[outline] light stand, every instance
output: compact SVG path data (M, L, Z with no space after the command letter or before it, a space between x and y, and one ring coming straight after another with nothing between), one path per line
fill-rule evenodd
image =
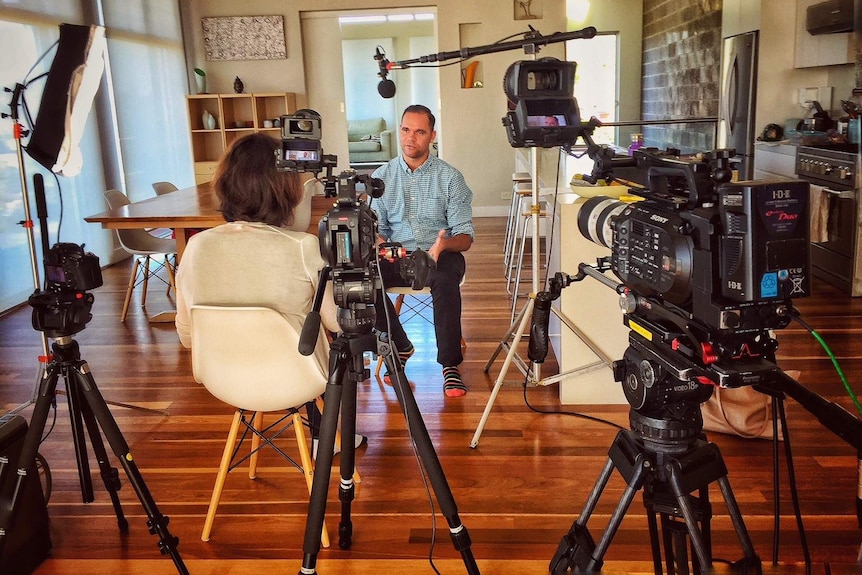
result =
M30 257L34 291L41 290L41 284L33 226L31 217L29 197L21 139L29 133L23 127L19 120L19 107L24 85L17 83L14 89L5 88L4 91L12 93L12 100L10 106L10 114L2 113L3 118L11 118L13 122L13 137L15 142L24 210L24 219L20 223L27 231L28 246ZM48 339L44 332L40 332L42 348L42 354L39 358L39 367L34 388L33 395L29 401L11 410L12 414L19 412L35 402L39 388L39 383L43 377L45 366L50 354L49 349Z

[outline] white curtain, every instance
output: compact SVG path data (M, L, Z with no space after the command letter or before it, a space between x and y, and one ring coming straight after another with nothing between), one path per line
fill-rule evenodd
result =
M135 200L155 195L150 183L167 179L182 187L194 184L184 98L188 88L177 0L132 0L101 2L94 0L0 0L0 49L5 56L0 61L0 84L9 88L49 71L56 50L50 49L59 36L59 24L106 24L108 43L106 78L99 90L82 139L83 171L73 178L59 177L59 186L53 175L24 154L31 218L37 224L32 177L37 172L44 174L48 211L49 246L59 241L86 245L85 249L98 255L103 266L126 254L116 249L114 233L83 221L84 217L107 210L102 193L109 187L121 188ZM25 302L34 289L33 268L26 229L18 224L26 215L11 119L0 120L0 312ZM44 79L34 81L25 91L25 99L34 120L37 116ZM43 283L40 231L37 225L34 232L37 249L36 268ZM1 103L4 113L10 113L11 95ZM22 108L20 112L23 127L29 128ZM37 64L38 58L47 51L47 56Z

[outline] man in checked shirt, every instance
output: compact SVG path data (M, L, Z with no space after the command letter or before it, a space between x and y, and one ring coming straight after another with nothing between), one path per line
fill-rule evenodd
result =
M409 251L420 249L427 251L436 262L436 269L432 270L426 283L432 294L434 323L438 350L437 360L443 367L443 387L446 397L459 397L467 392L458 367L463 361L461 346L461 301L460 284L465 272L464 252L470 249L474 235L471 204L472 192L459 171L430 152L430 146L436 137L434 115L426 106L413 105L404 109L399 130L401 154L376 170L372 175L386 182L383 197L372 201L371 206L378 215L381 241L399 242ZM403 366L415 351L394 311L391 301L387 297L377 303L376 330L389 332ZM408 285L398 273L398 264L381 261L381 273L384 286ZM387 327L387 320L383 305L388 308L391 325ZM383 381L391 383L388 372Z

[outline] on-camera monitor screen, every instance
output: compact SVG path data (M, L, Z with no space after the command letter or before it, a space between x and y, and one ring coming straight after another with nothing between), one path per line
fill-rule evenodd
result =
M527 127L554 127L567 126L566 117L560 113L555 115L527 115Z
M321 151L319 140L299 139L282 140L283 148L283 154L284 160L308 162L316 162L320 161Z
M288 149L287 148L285 159L295 161L319 161L319 155L317 150Z

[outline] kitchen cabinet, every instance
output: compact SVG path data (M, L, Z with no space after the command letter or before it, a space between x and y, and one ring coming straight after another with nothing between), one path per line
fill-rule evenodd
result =
M762 142L755 142L754 170L753 177L756 180L779 179L796 179L795 169L797 146L790 144L777 144Z
M724 0L722 7L722 38L728 37L759 30L761 17L761 0Z
M855 43L852 32L812 35L806 30L806 15L808 7L824 0L798 0L796 10L796 35L794 59L795 67L800 68L845 64L855 63Z
M187 106L196 184L211 181L217 163L221 155L233 141L245 135L257 132L265 132L276 138L280 138L280 127L264 127L264 120L273 120L285 114L293 114L296 110L295 93L256 93L254 94L199 94L187 96ZM205 125L205 112L214 117L213 127Z

